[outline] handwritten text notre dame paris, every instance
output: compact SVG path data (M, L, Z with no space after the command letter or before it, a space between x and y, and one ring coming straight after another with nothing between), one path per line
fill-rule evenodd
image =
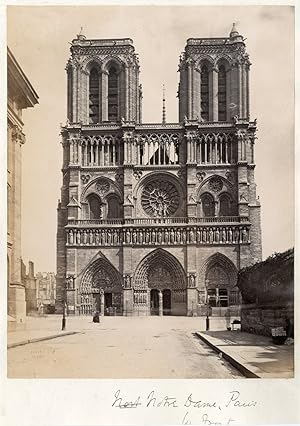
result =
M126 398L125 394L119 389L114 394L112 400L112 407L118 409L149 409L164 409L177 410L179 415L178 424L188 425L197 424L201 424L209 426L222 425L230 425L239 424L239 415L242 410L253 410L259 403L254 400L244 399L240 392L236 390L231 391L224 395L219 399L206 399L200 398L193 393L188 393L183 399L173 395L161 395L153 390L149 393L144 394L137 394L134 399Z

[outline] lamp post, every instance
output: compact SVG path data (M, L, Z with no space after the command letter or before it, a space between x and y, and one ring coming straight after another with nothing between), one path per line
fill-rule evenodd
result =
M209 321L210 323L209 318L209 307L208 290L209 280L207 279L205 280L206 296L206 331L209 331L209 324L210 326Z
M65 330L66 326L66 303L67 302L63 301L63 310L62 325L62 331Z

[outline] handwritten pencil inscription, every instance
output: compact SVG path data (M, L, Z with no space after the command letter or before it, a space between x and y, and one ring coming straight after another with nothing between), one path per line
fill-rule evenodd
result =
M125 393L119 389L113 394L112 407L122 409L162 409L177 410L179 417L179 423L183 425L201 424L208 426L230 425L239 424L239 413L243 410L249 410L254 409L258 405L258 401L243 397L240 391L234 390L222 395L222 398L206 399L205 395L200 397L192 393L188 393L185 398L179 398L175 395L165 395L153 390L148 393L135 395L133 398L128 398Z

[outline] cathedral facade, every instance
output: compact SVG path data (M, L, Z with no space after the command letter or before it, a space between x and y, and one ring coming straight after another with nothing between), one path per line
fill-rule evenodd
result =
M250 63L243 38L234 26L228 38L189 38L179 62L179 123L166 123L164 112L161 123L142 123L142 88L139 82L140 67L132 39L86 39L81 33L71 44L71 56L67 64L68 104L68 120L61 130L63 151L63 181L58 209L56 306L59 311L65 303L69 314L89 314L98 310L103 314L136 315L204 315L210 306L214 314L223 315L229 308L234 310L240 303L240 295L236 283L239 269L261 260L260 204L256 194L254 152L256 121L249 121L249 73Z

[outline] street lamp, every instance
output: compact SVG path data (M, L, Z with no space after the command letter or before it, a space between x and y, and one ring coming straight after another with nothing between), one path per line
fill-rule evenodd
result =
M206 331L209 331L209 307L208 290L209 280L207 279L205 280L206 296Z
M65 330L66 326L66 303L63 299L63 310L62 325L62 331Z

